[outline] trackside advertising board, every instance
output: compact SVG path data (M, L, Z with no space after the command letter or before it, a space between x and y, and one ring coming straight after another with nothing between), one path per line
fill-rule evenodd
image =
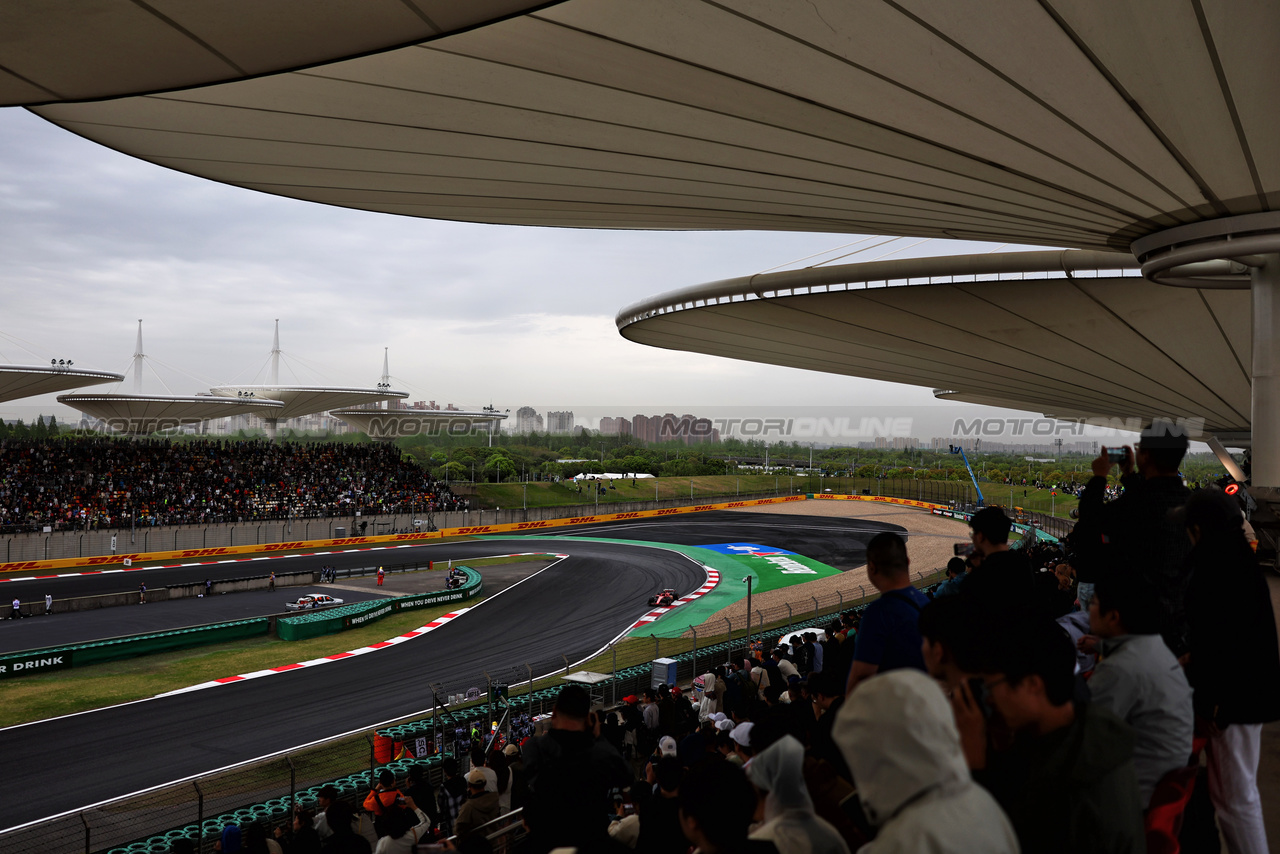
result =
M852 495L829 493L813 493L806 496L810 499L821 500L835 500L856 501L891 504L913 507L930 510L939 509L947 509L945 505L941 505L934 503L884 496L874 496Z
M449 528L434 532L302 541L256 545L193 549L0 564L0 574L21 573L25 575L64 568L100 566L105 568L135 565L141 562L206 559L232 557L237 555L380 546L436 540L449 537L518 532L632 519L639 519L708 511L741 508L806 500L806 495L792 496L609 514L604 514L527 522Z

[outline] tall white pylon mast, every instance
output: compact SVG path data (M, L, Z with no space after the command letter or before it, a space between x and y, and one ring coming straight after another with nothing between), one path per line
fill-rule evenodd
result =
M134 390L135 394L142 394L142 381L144 356L142 334L142 319L138 319L138 329L133 363L134 385Z
M280 353L279 340L278 319L276 319L271 356L271 367L270 384L274 386L279 384L279 363Z
M381 386L384 390L390 388L389 359L388 352L390 348L384 348L384 362L383 371L381 379ZM382 407L388 410L391 408L390 401L384 401Z

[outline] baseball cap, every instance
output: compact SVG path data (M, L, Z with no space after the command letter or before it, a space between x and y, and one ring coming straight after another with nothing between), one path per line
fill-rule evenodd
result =
M519 749L517 745L513 744L507 744L503 751L504 755L511 756L519 754Z
M716 721L715 725L718 731L723 732L729 732L734 728L734 724L731 720L724 719Z
M669 756L677 754L677 743L671 736L664 736L659 741L658 746L664 756Z
M735 742L744 747L750 747L750 734L754 724L748 721L739 724L732 729L730 736Z
M466 776L467 782L472 785L478 785L482 786L486 785L486 778L484 774L479 768L470 770Z

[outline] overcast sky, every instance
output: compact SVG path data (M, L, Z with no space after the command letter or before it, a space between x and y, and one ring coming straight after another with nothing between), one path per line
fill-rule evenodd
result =
M144 319L145 350L160 375L144 374L144 391L192 395L216 383L265 381L274 318L281 319L282 382L370 386L379 381L384 347L389 347L393 382L417 398L464 406L617 408L620 414L717 406L938 405L929 390L649 348L623 340L612 319L622 306L669 289L771 269L858 239L849 235L691 232L618 232L461 224L354 211L265 195L173 172L90 143L19 108L0 109L0 255L3 259L0 363L47 364L50 358L72 358L78 366L126 373L133 353L137 319ZM893 257L991 250L993 245L931 240ZM49 397L0 405L0 416L31 418L37 411L66 413ZM908 242L863 251L845 261L872 260ZM132 379L119 387L99 386L98 391L133 391Z

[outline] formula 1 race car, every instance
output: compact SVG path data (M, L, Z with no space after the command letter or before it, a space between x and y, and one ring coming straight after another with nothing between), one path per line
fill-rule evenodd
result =
M675 590L670 588L666 588L659 594L649 597L648 606L670 607L676 599Z
M323 594L313 594L301 597L294 602L286 603L285 608L291 610L307 610L344 604L342 599Z

